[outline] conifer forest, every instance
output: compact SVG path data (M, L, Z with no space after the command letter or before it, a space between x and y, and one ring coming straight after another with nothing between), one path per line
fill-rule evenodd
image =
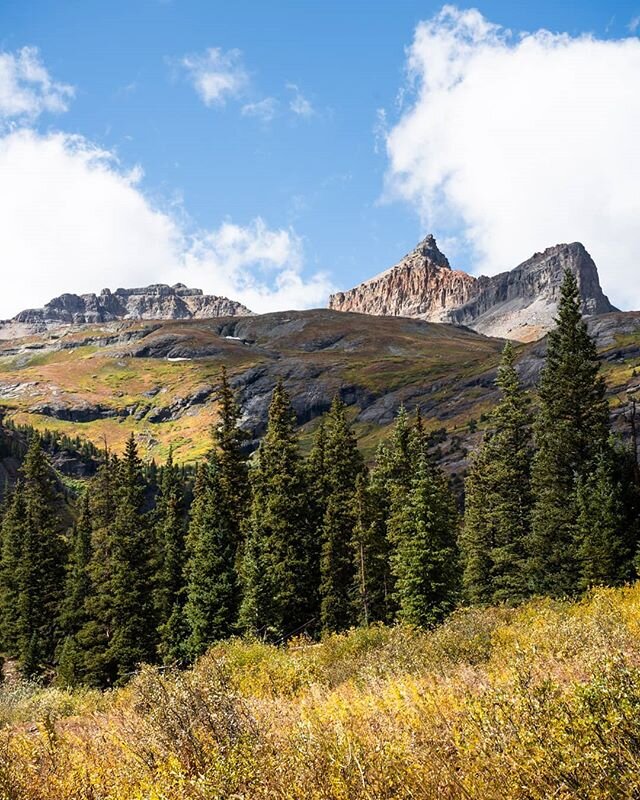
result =
M254 455L247 454L238 405L223 371L219 396L220 420L212 429L208 457L194 468L181 467L170 456L162 467L141 461L133 435L122 454L100 452L97 473L75 497L64 493L37 434L31 436L18 483L6 496L2 512L0 578L0 649L25 677L43 679L64 687L115 687L127 683L143 665L188 666L215 644L240 635L280 646L300 636L317 642L329 635L382 623L431 630L461 606L516 606L533 597L574 598L595 586L621 586L637 577L640 511L637 454L609 433L609 410L595 348L581 315L575 276L566 272L555 330L549 336L546 363L535 395L522 390L513 343L505 345L497 380L500 396L466 478L463 498L451 488L419 410L398 413L392 435L379 446L373 464L366 464L350 426L348 409L338 397L317 428L309 454L301 455L294 412L282 381L274 386L266 431Z

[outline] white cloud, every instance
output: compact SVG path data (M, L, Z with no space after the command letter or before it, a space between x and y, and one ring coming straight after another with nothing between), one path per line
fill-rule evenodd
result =
M222 286L225 291L219 292L243 300L253 311L264 312L279 309L307 307L326 305L327 295L334 289L326 273L316 273L307 279L302 275L303 251L301 239L290 230L270 230L260 217L245 227L226 222L212 232L199 235L185 254L182 262L173 272L176 282L188 274L189 280L203 283L209 275L217 275L217 286Z
M225 52L220 48L209 48L205 53L184 56L180 63L187 72L198 94L207 106L218 105L223 105L228 98L240 96L249 84L249 78L242 61L242 54L237 48Z
M295 115L307 118L314 116L316 112L311 103L301 92L296 84L289 83L285 86L289 91L293 92L293 96L290 101L289 105L290 109Z
M37 307L63 292L80 293L160 282L181 282L242 301L256 311L323 305L333 287L326 274L304 275L303 252L301 239L290 229L272 230L259 218L244 227L226 221L213 231L188 232L179 209L173 213L153 207L140 188L141 170L123 171L112 153L95 148L86 139L60 133L41 135L23 128L0 138L0 229L0 260L3 289L0 299L0 319L9 317L26 307Z
M242 116L248 116L255 117L265 122L269 122L273 120L278 110L278 101L271 96L259 101L245 104L241 110Z
M634 34L637 32L640 27L640 15L636 15L629 21L628 27L629 31Z
M54 81L40 59L38 49L33 47L24 47L15 53L7 52L0 52L0 119L21 119L32 120L45 111L57 113L66 111L75 89L69 85Z
M269 96L259 100L251 100L251 81L243 62L243 56L241 50L233 49L225 52L220 48L210 48L202 54L193 54L185 56L178 62L179 66L186 71L190 80L203 102L208 106L222 106L230 99L237 99L245 97L247 101L240 108L242 116L257 118L264 122L271 122L278 113L281 105L287 101ZM291 94L288 100L288 108L294 115L309 119L317 114L311 103L294 83L286 83L285 88Z
M416 205L427 228L449 234L455 227L474 253L476 270L491 273L512 267L538 250L559 242L581 240L593 255L612 301L624 307L640 307L640 190L640 94L636 88L640 71L640 40L600 40L588 35L576 37L544 31L515 35L489 22L477 11L446 6L433 19L419 24L408 52L408 83L414 98L387 135L388 195L400 197Z

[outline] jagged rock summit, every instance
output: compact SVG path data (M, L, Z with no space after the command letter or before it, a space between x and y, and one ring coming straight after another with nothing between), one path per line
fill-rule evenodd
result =
M42 308L22 311L9 322L16 326L24 326L42 330L61 324L101 323L135 319L156 319L160 320L175 319L212 318L226 316L246 316L254 313L240 303L223 296L206 295L199 289L188 288L182 282L173 286L156 284L141 288L126 289L118 288L115 292L105 289L99 294L64 294L52 300Z
M533 256L512 270L489 277L474 277L462 271L452 269L446 257L438 248L434 237L430 234L396 265L352 289L332 295L329 301L330 309L380 315L413 317L435 322L445 322L467 326L483 334L533 342L542 337L553 327L563 274L567 268L577 275L585 315L592 315L617 311L601 290L596 265L581 243L559 244Z

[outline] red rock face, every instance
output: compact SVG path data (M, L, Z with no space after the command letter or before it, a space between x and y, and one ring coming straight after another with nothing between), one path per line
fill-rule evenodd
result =
M552 327L559 297L559 289L565 269L569 269L576 274L582 297L584 314L600 314L615 310L601 290L595 264L583 246L578 243L558 245L535 255L512 270L495 276L477 278L461 271L452 270L447 259L438 249L434 238L430 235L394 267L350 290L332 295L329 304L330 309L371 314L414 317L432 321L466 325L485 334L529 341L545 335Z
M428 262L421 264L402 262L388 272L346 292L332 295L329 307L334 310L349 311L380 315L419 317L432 321L444 321L450 309L459 307L475 297L475 278L463 272L434 267Z

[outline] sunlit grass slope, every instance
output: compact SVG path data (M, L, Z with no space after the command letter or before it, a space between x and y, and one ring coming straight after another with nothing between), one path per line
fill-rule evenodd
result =
M146 669L125 688L105 695L38 688L8 682L0 696L0 797L14 800L139 799L281 798L285 799L474 798L481 800L564 798L630 798L640 796L640 586L616 590L598 590L576 604L537 600L517 609L462 610L439 629L424 633L401 628L374 628L331 637L318 646L298 641L283 649L239 640L215 646L191 671L176 673Z
M101 447L105 442L118 453L133 431L143 456L163 462L171 446L178 462L200 460L209 447L209 429L217 417L215 391L223 364L240 395L251 425L265 422L269 396L278 378L283 378L293 398L301 404L300 422L314 421L336 393L344 393L356 414L378 402L390 412L357 422L356 429L371 453L393 418L393 411L403 401L446 416L446 426L453 428L467 423L473 395L463 383L496 368L503 342L483 337L467 330L413 320L317 310L304 312L282 312L238 319L120 323L38 335L22 340L0 341L0 407L12 421L73 436L81 435ZM434 428L444 425L435 413L426 415Z

